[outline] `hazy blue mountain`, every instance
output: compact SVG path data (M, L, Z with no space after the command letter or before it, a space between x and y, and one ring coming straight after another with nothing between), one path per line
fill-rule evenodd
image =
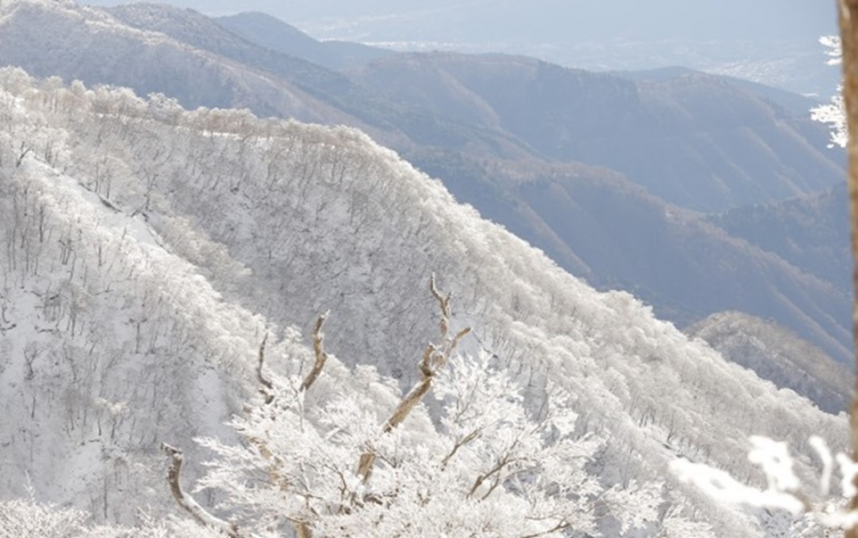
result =
M723 312L714 314L687 328L684 332L690 336L702 338L726 358L756 372L761 378L769 380L779 387L790 388L812 400L821 410L831 413L847 412L852 396L852 372L848 367L833 360L819 348L799 338L795 334L770 320L761 319L739 312Z
M351 72L362 84L416 106L510 133L552 159L598 164L623 172L629 179L671 203L701 211L716 211L753 203L771 201L819 191L840 181L844 170L824 147L828 136L824 126L793 115L771 101L718 77L694 74L655 81L633 81L626 78L569 69L526 58L497 55L475 56L439 53L399 55L374 62Z
M597 0L586 0L570 3L559 0L538 0L525 4L501 0L493 0L465 3L455 0L440 0L429 6L417 0L369 0L346 3L336 0L319 0L312 2L289 0L275 3L265 0L247 0L239 7L229 0L174 0L172 4L207 12L264 11L288 21L326 29L329 35L336 32L368 35L373 40L419 39L425 41L510 41L541 43L565 43L577 40L615 39L621 36L634 40L682 38L717 41L800 39L815 40L819 35L836 32L836 11L833 5L820 5L812 0L796 0L786 3L776 0L761 0L751 3L734 0L724 1L704 0L688 6L677 4L671 0L655 0L644 5L632 0L617 0L608 5ZM89 0L89 4L112 5L131 2L130 0Z
M799 117L807 116L809 110L821 103L821 99L817 97L806 96L749 80L720 74L718 78L738 87L749 91L769 101L774 105L784 108L789 114ZM705 75L702 71L679 66L633 71L615 71L610 74L639 81L664 82L691 75Z
M400 150L425 146L461 149L518 159L533 152L525 143L505 131L470 122L464 118L415 105L357 83L347 76L316 65L296 54L277 52L243 39L198 12L173 8L165 5L140 3L112 8L108 11L123 23L138 29L162 33L176 40L240 65L283 80L301 89L319 101L340 111L343 115L338 121L324 121L324 123L342 123L360 126L382 141ZM258 113L258 104L251 100L248 107Z
M256 44L274 51L298 57L330 69L338 70L363 64L395 53L391 50L367 46L362 44L342 41L318 41L293 26L265 13L253 12L245 12L234 15L214 18L214 21L235 34Z
M452 147L478 147L481 141L485 149L510 157L529 154L524 144L505 133L491 132L414 107L406 107L363 88L342 75L299 58L271 51L245 41L199 13L162 5L138 4L114 8L114 13L78 6L72 2L54 5L37 2L17 2L2 6L6 14L0 22L0 63L20 66L39 76L57 75L68 81L79 79L86 83L128 86L142 95L157 91L175 99L185 107L247 108L262 117L272 116L331 124L346 124L361 128L386 144L399 148L430 144ZM18 46L27 39L28 47Z
M830 282L848 296L851 292L851 272L852 260L850 249L847 185L843 182L824 192L771 204L736 208L723 214L710 216L709 221L722 228L732 235L742 238L764 250L774 253L808 273Z

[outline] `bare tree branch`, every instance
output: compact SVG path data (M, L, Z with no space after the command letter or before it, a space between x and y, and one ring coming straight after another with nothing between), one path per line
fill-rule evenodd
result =
M21 146L20 153L16 161L16 168L20 167L24 159L28 154L32 152L32 149L29 147L25 147L25 143L22 141Z
M382 427L382 433L388 433L401 424L428 392L437 373L446 363L449 357L455 350L462 338L470 332L470 328L465 328L458 332L452 340L448 336L450 318L450 306L451 294L443 295L437 289L434 272L430 278L430 292L437 301L441 312L441 319L439 323L440 333L440 345L430 344L428 345L418 366L421 373L422 378L408 393L400 402ZM370 447L361 455L358 466L358 474L365 481L369 480L376 458L374 450Z
M323 346L323 340L324 336L321 330L330 312L326 312L318 317L315 324L313 334L313 343L315 355L315 362L313 367L310 372L304 380L301 386L302 391L308 390L316 380L321 372L327 359L327 355L324 351Z
M446 467L449 462L458 451L462 447L474 440L480 437L482 433L481 429L476 429L466 436L457 440L449 453L445 456L441 462L442 469Z
M274 398L272 381L268 379L263 375L264 353L265 348L268 337L267 333L259 347L258 356L258 362L256 372L258 380L263 388L259 390L265 397L265 403L270 404Z
M231 538L241 538L236 525L216 517L208 512L181 488L180 475L183 462L183 451L162 442L162 449L171 459L171 465L168 471L167 479L173 496L179 505L186 511L201 525L207 527L213 527L224 532Z
M321 332L322 327L327 317L327 311L316 320L313 336L316 355L316 361L313 368L301 385L301 390L306 391L314 382L323 368L327 356L323 350L323 336ZM288 482L279 469L283 462L271 452L264 441L252 436L249 441L256 447L263 459L270 463L269 476L273 483L277 485L280 490L285 493L290 490ZM261 386L260 392L264 395L266 405L274 401L274 383L263 374L265 346L268 338L267 333L259 348L256 374ZM312 538L312 532L307 521L291 520L294 527L297 538Z

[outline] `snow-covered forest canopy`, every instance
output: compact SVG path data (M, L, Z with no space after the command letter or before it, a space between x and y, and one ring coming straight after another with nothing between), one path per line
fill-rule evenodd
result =
M807 400L727 361L700 340L691 341L626 292L600 293L561 270L538 251L454 200L443 187L356 130L259 119L244 110L186 109L161 94L142 99L125 89L34 79L18 68L0 69L0 223L3 233L0 292L0 444L2 451L0 522L14 536L338 536L774 536L786 531L821 537L822 529L782 511L745 509L718 503L668 470L678 457L719 467L753 486L766 487L766 479L746 457L751 433L786 441L795 451L796 475L809 482L825 469L806 440L819 435L835 452L846 449L846 419L821 412ZM178 454L164 455L162 442L183 450L182 481L193 512L222 530L200 526L174 500L164 476ZM421 392L401 423L391 421L413 390ZM438 278L436 294L426 290L432 273ZM466 326L472 330L453 345L454 334ZM329 310L323 329L312 324ZM322 354L325 366L309 377Z

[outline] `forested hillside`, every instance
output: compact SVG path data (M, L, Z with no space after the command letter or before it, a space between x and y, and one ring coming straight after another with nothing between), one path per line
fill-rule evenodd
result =
M586 498L572 497L549 516L562 523L583 510L580 529L609 537L625 531L653 537L678 521L721 536L758 536L769 526L767 514L741 513L715 504L667 472L667 464L681 455L760 481L744 456L750 432L781 438L801 450L810 434L822 435L836 449L845 443L845 420L823 413L792 391L782 391L722 358L700 340L692 342L626 292L599 293L514 236L457 203L442 186L356 130L259 119L244 111L200 109L188 113L168 98L138 99L128 90L33 80L19 69L0 70L0 167L3 287L0 384L4 393L0 440L8 470L0 486L3 496L21 495L29 472L38 497L89 509L99 520L131 522L139 502L151 503L158 514L170 504L157 446L163 440L188 449L191 470L199 458L189 437L206 434L232 445L234 435L217 424L241 408L259 385L256 359L262 339L269 334L267 365L288 395L289 379L306 372L313 355L292 325L308 330L320 312L332 312L325 326L325 350L335 355L307 396L307 413L285 406L283 426L295 428L305 420L319 441L358 457L362 439L377 433L402 393L427 374L417 368L428 342L437 341L437 304L425 288L432 272L454 299L447 318L451 328L472 327L458 349L470 358L451 370L464 372L473 363L492 376L507 371L512 385L499 393L522 414L495 442L514 431L530 431L548 409L568 417L533 447L578 447L588 458L574 479L586 482ZM378 463L379 478L368 486L406 510L409 497L385 480L399 472L393 454L414 454L414 429L441 448L456 441L456 429L439 418L445 399L441 383L440 403L427 400L394 436L377 438L391 458ZM495 519L518 493L504 478L467 506ZM246 494L230 489L257 480L234 464L243 452L225 450L218 461L230 480L209 482L233 497ZM472 480L490 471L479 451L454 467ZM237 516L264 526L270 505L257 504ZM302 449L300 462L333 455L323 443L319 450ZM441 459L432 442L418 452L429 462ZM661 507L628 520L628 506ZM806 476L816 463L802 454L797 472ZM338 472L353 472L355 459L343 456ZM489 442L487 454L514 454ZM351 522L373 520L363 507ZM312 522L329 535L326 519Z

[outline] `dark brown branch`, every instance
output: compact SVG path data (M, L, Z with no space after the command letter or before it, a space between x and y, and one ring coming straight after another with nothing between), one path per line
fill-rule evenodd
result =
M323 340L324 336L321 331L329 313L328 311L318 317L315 324L313 332L313 344L315 355L315 360L314 365L310 372L304 380L301 386L302 391L308 390L316 380L321 372L327 359L327 355L324 351L323 346Z
M467 496L467 497L471 497L482 485L485 481L498 473L504 469L511 461L504 460L499 462L495 467L485 474L479 475L472 486L472 487Z
M273 382L263 375L264 353L265 348L268 337L267 333L260 345L258 353L258 362L256 372L258 380L263 388L259 390L265 397L265 403L269 404L274 400L273 387Z
M194 520L204 527L213 527L225 533L232 538L241 538L236 525L216 517L208 512L189 495L184 492L180 483L180 475L183 462L183 451L162 442L162 449L171 459L171 464L168 471L167 480L174 498L180 506L192 516Z

